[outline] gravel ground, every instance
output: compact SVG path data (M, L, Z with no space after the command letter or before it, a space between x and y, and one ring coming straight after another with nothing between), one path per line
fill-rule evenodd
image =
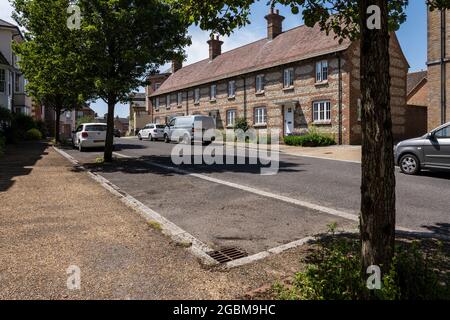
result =
M158 231L152 228L136 213L91 179L83 172L76 172L70 163L45 144L23 144L10 147L0 163L0 299L230 299L246 297L246 293L271 284L278 279L283 279L302 268L299 260L309 248L305 246L276 255L252 264L230 270L204 268L186 249L176 245ZM66 284L68 277L65 270L73 264L81 269L81 290L68 290Z

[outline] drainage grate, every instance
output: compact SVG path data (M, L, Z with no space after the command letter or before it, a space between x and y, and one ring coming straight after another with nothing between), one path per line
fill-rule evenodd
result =
M246 252L241 249L233 247L227 247L229 248L224 248L220 250L208 253L211 257L220 263L225 263L231 261L236 260L240 258L245 257L248 255Z

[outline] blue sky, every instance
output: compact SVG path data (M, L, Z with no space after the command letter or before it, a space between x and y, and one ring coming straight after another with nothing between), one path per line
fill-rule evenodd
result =
M416 71L426 68L427 50L426 6L423 0L410 1L407 11L408 19L401 27L397 34L401 45L410 65L410 71ZM263 0L255 3L252 7L251 19L251 24L239 30L236 30L231 36L224 39L223 51L227 51L262 38L266 37L266 21L263 17L268 13L267 1ZM196 27L190 27L189 32L192 38L192 45L186 49L188 57L185 64L190 64L208 57L208 46L206 42L209 37L209 33L201 30ZM286 17L283 25L284 31L302 24L301 15L293 15L289 8L278 6L282 15ZM7 0L0 0L0 18L14 23L10 16L12 9ZM99 115L103 115L107 109L106 104L102 101L98 101L91 106ZM123 105L116 105L116 115L124 117L128 116L128 107ZM170 68L170 65L161 66L161 71Z

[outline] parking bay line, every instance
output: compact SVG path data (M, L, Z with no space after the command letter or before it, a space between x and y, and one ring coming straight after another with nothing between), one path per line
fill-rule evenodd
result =
M145 163L168 170L180 173L218 184L245 191L258 195L303 207L316 211L354 221L359 223L359 217L358 215L335 209L330 208L302 200L291 198L243 185L215 178L202 174L194 173L172 166L165 165L146 160L144 160ZM440 234L436 234L432 232L428 232L397 226L396 231L401 234L420 237L441 239L446 240L450 240L449 236ZM114 152L119 157L131 159L136 159L136 157L125 155L120 153Z

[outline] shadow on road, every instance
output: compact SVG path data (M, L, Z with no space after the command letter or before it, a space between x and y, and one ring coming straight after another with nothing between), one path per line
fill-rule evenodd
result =
M190 173L214 173L233 172L240 173L261 174L263 168L269 168L271 165L262 165L261 163L251 164L248 157L244 158L246 164L237 164L237 158L233 159L235 164L217 164L209 165L203 162L200 164L188 164L174 165L169 155L156 155L152 156L143 156L138 158L128 159L118 159L114 162L109 164L83 163L87 169L96 172L104 172L106 173L121 172L133 174L148 173L167 175L182 175L185 173L177 172L151 165L150 163L155 163L166 166L173 167L187 171ZM280 161L275 164L278 168L278 172L301 172L305 170L299 168L302 164ZM191 157L191 163L194 163L194 159Z
M27 175L32 171L32 166L45 155L49 153L44 151L49 145L45 142L26 142L7 146L5 155L0 160L0 192L7 191L14 183L13 179L16 177Z

